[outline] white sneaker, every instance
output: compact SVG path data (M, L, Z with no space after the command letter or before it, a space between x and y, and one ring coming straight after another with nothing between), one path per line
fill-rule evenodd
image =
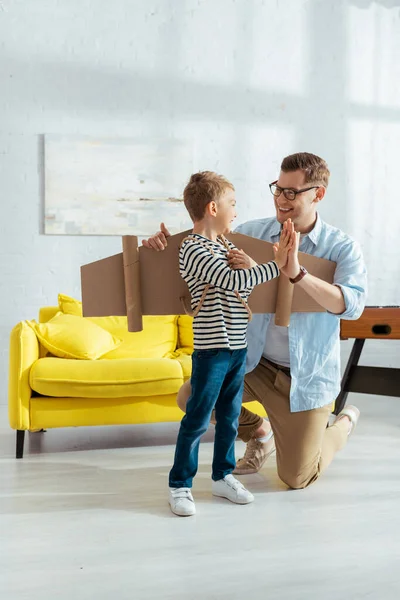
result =
M246 489L233 475L229 474L223 479L212 482L212 494L215 496L222 497L227 499L234 503L241 504L247 504L253 502L254 498L253 494Z
M347 405L337 416L334 423L341 419L342 417L347 416L350 422L349 430L348 433L348 437L352 434L358 422L360 416L360 412L358 408L353 405Z
M173 513L179 516L191 516L195 514L196 510L194 500L190 488L183 487L181 488L169 488L169 502L171 509Z

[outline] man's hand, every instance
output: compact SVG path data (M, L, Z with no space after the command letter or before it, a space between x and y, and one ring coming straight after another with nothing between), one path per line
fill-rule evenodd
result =
M301 281L295 284L300 287L312 298L326 310L338 315L342 314L346 309L343 293L340 287L328 283L308 273ZM290 233L292 242L287 257L287 262L285 266L281 268L281 272L286 276L293 279L300 273L300 264L298 258L298 254L300 238L300 233L295 233L293 224L289 220L283 225ZM280 246L282 242L283 230L280 242L274 246Z
M283 271L289 278L295 278L300 272L300 265L298 257L298 253L300 240L300 233L294 233L294 239L293 244L288 254L288 259L286 267Z
M160 251L164 250L167 246L167 238L171 236L170 232L169 232L164 223L161 223L160 227L160 231L155 234L146 240L142 240L142 245L147 248L157 250L155 251Z
M255 261L242 250L233 249L228 252L228 261L231 268L236 270L241 269L249 269L257 265Z
M290 257L291 253L296 247L297 242L297 250L295 254L297 258L298 244L298 239L294 229L294 226L290 218L284 223L279 243L274 244L273 248L274 254L274 259L282 273L287 274L286 271L289 265Z

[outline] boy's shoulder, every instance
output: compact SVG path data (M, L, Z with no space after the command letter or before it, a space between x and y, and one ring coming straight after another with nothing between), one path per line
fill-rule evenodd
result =
M181 241L180 247L186 247L191 244L204 248L211 249L219 249L227 244L230 246L234 246L228 239L223 236L222 235L218 241L214 241L199 234L190 234Z
M197 253L201 253L208 252L214 254L215 250L219 248L220 244L204 237L199 235L194 234L190 235L183 239L180 245L180 254L183 255Z
M190 244L191 245L203 246L207 245L208 240L202 236L195 234L191 234L183 238L183 239L180 244L180 248L185 247L186 247Z
M190 235L182 239L182 240L180 243L180 248L186 247L189 243L198 243L198 241L194 236Z

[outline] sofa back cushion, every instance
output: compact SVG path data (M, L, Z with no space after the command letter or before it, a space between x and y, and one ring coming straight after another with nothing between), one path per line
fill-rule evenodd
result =
M180 315L178 318L178 347L186 349L189 351L193 350L194 343L193 330L193 318L187 315Z
M82 309L82 302L76 299L61 293L58 296L58 302L59 310L65 314L71 314L77 316L83 316Z
M39 323L45 323L47 322L51 319L59 312L61 312L58 306L44 306L39 309Z
M87 320L95 323L108 331L118 338L122 340L121 345L102 357L110 359L123 358L169 358L176 349L177 341L177 316L143 316L143 330L139 332L128 332L127 317L117 316L111 317L88 317Z
M178 316L143 316L143 330L139 332L128 332L127 316L87 317L86 319L95 323L122 341L119 347L103 356L102 358L169 358L176 349L178 334ZM63 294L58 294L58 310L67 314L78 315L82 316L82 303L78 300ZM57 309L53 307L45 307L40 310L40 321L44 320L47 315L51 318Z

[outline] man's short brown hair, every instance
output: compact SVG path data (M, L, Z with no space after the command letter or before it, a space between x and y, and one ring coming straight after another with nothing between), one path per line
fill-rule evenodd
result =
M286 173L301 170L305 173L305 183L317 184L327 187L329 182L330 172L326 161L319 157L313 154L304 152L293 154L283 159L281 166L281 170Z
M188 211L190 216L193 221L198 221L204 218L207 205L213 201L218 202L223 193L228 189L234 190L234 185L224 177L216 173L209 171L202 171L192 175L184 190L183 197L185 206Z

